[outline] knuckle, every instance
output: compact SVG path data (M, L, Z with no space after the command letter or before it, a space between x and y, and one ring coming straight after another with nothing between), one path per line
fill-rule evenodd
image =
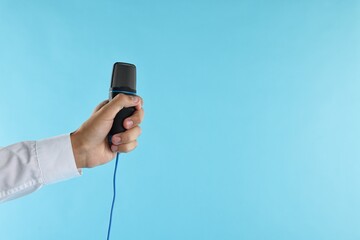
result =
M130 139L128 134L125 133L121 135L121 142L123 143L127 143L129 140Z
M125 94L119 93L118 96L119 101L126 101L127 99Z
M126 153L131 151L132 149L132 148L131 144L127 144L125 145L124 146L124 152L126 152Z
M128 134L128 140L127 138L128 142L130 142L135 141L138 136L140 135L141 131L139 126L137 126L130 130Z
M138 117L139 115L139 110L136 110L132 115L131 117L134 118L134 117Z
M124 144L121 148L120 152L127 153L127 146L125 145Z
M136 116L135 114L132 118L133 122L136 124L140 124L142 120L142 116L138 114Z
M138 145L137 141L133 141L135 142L132 142L128 144L125 145L125 152L129 152L135 149L137 146Z

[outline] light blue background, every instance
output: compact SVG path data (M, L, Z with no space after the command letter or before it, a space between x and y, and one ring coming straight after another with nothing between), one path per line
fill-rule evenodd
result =
M118 193L113 222L112 239L142 240L227 239L317 239L360 239L360 231L360 5L359 1L170 1L83 1L2 1L0 5L0 145L5 146L18 141L40 139L74 131L87 119L96 105L107 98L112 65L116 61L134 62L138 68L138 91L145 101L146 116L139 147L132 153L121 156L118 175ZM0 205L0 238L8 240L29 239L105 239L111 200L113 162L95 169L85 170L82 177L50 186L23 198Z

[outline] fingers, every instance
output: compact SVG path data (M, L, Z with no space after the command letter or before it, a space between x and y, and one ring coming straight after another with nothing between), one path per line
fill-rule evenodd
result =
M98 112L102 117L108 120L113 120L118 112L123 108L126 107L135 107L136 105L137 109L140 104L141 106L142 101L141 97L122 94L119 94L108 103L103 106Z
M121 152L125 153L129 152L133 150L137 147L138 144L137 141L135 141L125 144L123 144L118 146L114 145L111 146L111 150L114 152Z
M111 146L111 150L114 152L128 152L133 150L137 145L138 144L136 139L140 136L141 132L141 128L138 126L135 127L122 133L117 134L112 137L112 141L113 145Z
M131 116L125 119L123 125L125 129L130 129L139 125L142 121L144 117L144 110L142 109L138 109L140 110L135 111L135 113Z
M135 106L136 110L140 110L142 108L143 104L144 103L142 98L140 96L140 103L139 104Z
M126 144L134 141L140 136L141 132L141 128L138 126L121 133L116 134L113 136L112 137L112 141L113 145L117 145Z

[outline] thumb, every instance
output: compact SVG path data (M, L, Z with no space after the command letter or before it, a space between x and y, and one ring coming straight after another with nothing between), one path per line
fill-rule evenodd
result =
M95 113L101 109L103 107L109 102L109 100L105 100L99 104L94 110L93 113Z
M99 110L98 113L100 115L105 119L108 120L113 120L118 112L122 109L128 107L133 107L137 105L141 102L140 98L141 97L122 94L119 94L108 103Z

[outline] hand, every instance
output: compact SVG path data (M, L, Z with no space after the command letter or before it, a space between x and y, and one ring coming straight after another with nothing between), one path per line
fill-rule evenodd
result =
M137 96L131 96L122 94L118 94L115 98L110 101L105 101L98 105L89 119L77 130L70 136L77 168L90 168L107 163L115 157L117 152L128 152L133 150L137 145L137 137L141 134L141 130L138 125L142 122L144 114L142 107L143 102L141 98ZM110 147L107 137L107 135L112 127L115 116L123 107L135 107L136 109L133 115L125 119L123 123L126 131L112 136L112 143Z

